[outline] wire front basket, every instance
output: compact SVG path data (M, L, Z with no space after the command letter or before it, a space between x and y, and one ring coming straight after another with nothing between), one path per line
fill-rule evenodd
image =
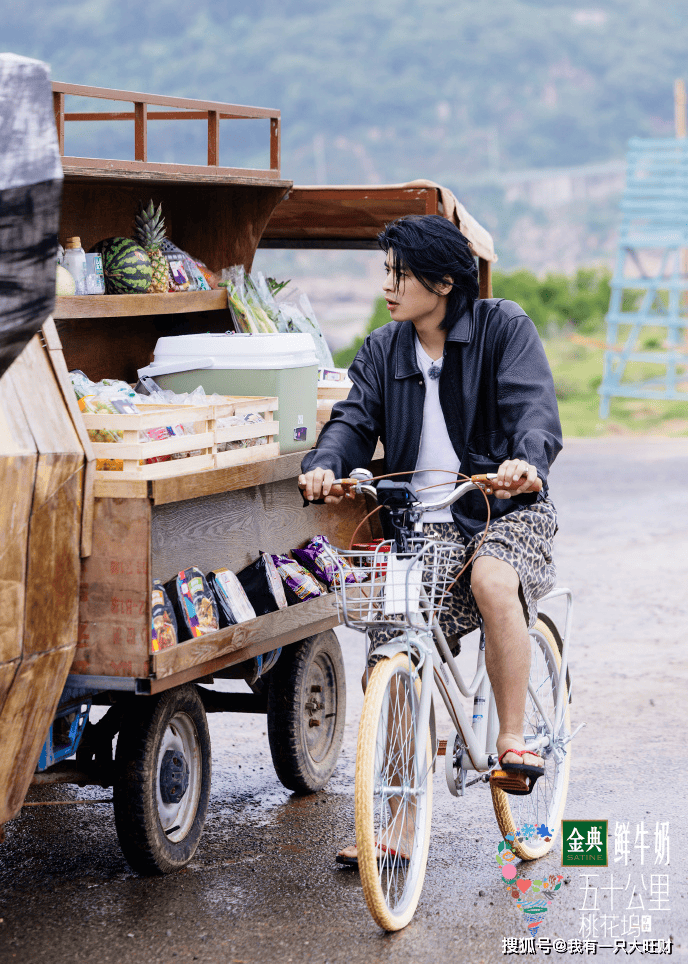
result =
M397 553L394 543L386 541L374 546L342 551L331 547L327 550L337 572L333 585L340 614L345 624L351 628L363 630L373 627L388 627L426 629L446 606L446 598L449 588L461 566L463 547L454 543L419 539L408 554Z

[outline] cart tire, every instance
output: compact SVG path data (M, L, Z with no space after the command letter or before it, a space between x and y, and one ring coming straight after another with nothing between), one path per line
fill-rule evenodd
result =
M302 794L318 791L325 786L335 768L343 740L346 703L344 663L339 642L334 632L330 630L309 637L285 649L269 676L268 705L268 735L272 758L278 778L287 789Z
M134 871L145 875L165 874L182 868L192 859L201 837L208 804L211 779L210 739L205 711L196 687L188 683L165 692L158 697L138 698L126 714L117 742L113 794L116 829L124 856Z

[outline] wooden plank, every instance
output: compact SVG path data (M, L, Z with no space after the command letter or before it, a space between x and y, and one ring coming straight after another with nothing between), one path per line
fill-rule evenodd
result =
M261 445L256 445L251 447L215 453L215 463L218 468L222 468L239 465L246 465L273 459L279 456L279 442L274 442Z
M240 490L250 487L289 478L296 478L300 471L300 466L306 452L288 453L273 460L212 470L199 475L159 480L152 482L152 496L154 504L160 505L204 497L220 493Z
M160 315L179 314L200 311L214 311L227 309L227 294L225 289L216 289L211 291L181 292L162 294L90 295L57 298L53 317L58 319L77 318L129 317L139 315Z
M88 435L70 378L58 333L53 319L49 318L44 325L42 330L48 350L48 357L65 403L72 423L75 429L87 460L91 461L95 459L92 444Z
M143 102L135 102L135 157L136 161L147 162L147 103Z
M209 111L207 116L208 122L208 165L219 166L219 156L220 130L219 126L220 116L217 111Z
M69 156L64 159L69 168L77 171L81 169L91 169L97 166L110 173L117 172L152 176L156 178L161 175L172 175L176 180L180 174L201 175L205 178L219 175L228 178L251 178L261 182L273 179L275 175L274 171L267 169L259 169L224 167L219 167L210 169L204 165L192 165L156 162L84 158Z
M0 419L2 430L0 434L0 491L5 495L0 501L0 609L3 615L0 631L0 664L21 657L24 626L25 586L30 517L37 463L37 454L33 437L15 391L9 370L0 380Z
M273 118L270 123L270 169L279 177L281 165L281 127L279 118Z
M325 534L334 545L347 546L354 530L368 510L364 499L346 500L337 506L325 505L304 506L294 477L282 481L153 508L151 536L152 570L155 577L167 581L179 571L191 565L198 566L204 573L223 565L237 572L256 559L260 551L283 553L301 546L316 534ZM371 530L366 526L366 534L369 539Z
M11 375L13 367L19 364L20 356L0 379L0 413L2 420L0 427L0 453L17 456L36 453L36 445L28 421L20 404L18 396L13 384Z
M185 474L196 475L203 471L212 469L214 462L213 454L205 454L200 456L193 456L185 459L140 466L136 463L125 462L123 471L96 471L96 479L109 481L110 477L124 485L131 482L137 482L141 479L148 480L171 477L176 478ZM127 470L127 464L136 466L131 470Z
M100 478L96 472L96 477L94 483L94 497L97 499L117 498L118 499L147 499L149 492L149 484L147 480L120 482L105 477L105 473L101 473Z
M93 112L88 111L65 113L64 117L65 121L134 121L135 113L131 111L125 112ZM197 111L185 109L174 111L147 111L147 120L207 120L209 111ZM250 120L254 118L229 112L216 112L221 119Z
M130 103L143 102L149 105L153 105L194 110L226 112L236 116L247 118L275 118L281 116L281 112L275 109L229 104L222 102L209 101L103 88L82 85L68 84L60 82L52 82L53 91L78 96L115 101L122 101Z
M148 677L151 618L150 505L146 499L99 498L95 500L92 554L82 563L79 614L79 638L72 671L76 673L116 676Z
M151 694L156 694L172 687L203 678L241 663L258 655L262 655L276 648L297 642L307 637L333 628L339 624L339 616L335 614L325 618L304 622L288 632L252 643L239 650L177 672L170 676L165 676L150 681Z
M154 181L156 186L162 183L191 185L196 184L201 185L237 187L268 187L289 190L294 182L278 178L253 177L247 169L239 169L237 173L226 173L229 169L220 169L199 165L186 170L181 170L171 165L170 170L142 169L135 172L124 169L101 167L98 159L83 159L68 157L62 159L64 176L74 182L79 181L86 182L91 181L115 184L123 181L129 184L134 183L149 185ZM84 160L88 162L76 165L71 162Z
M327 621L329 627L338 623L336 598L333 593L292 606L181 644L153 655L152 662L156 681L234 653L241 653L241 659L249 658L247 651L258 644L269 644L266 648L274 648L304 638L313 632L312 625Z
M0 456L0 491L13 494L0 500L0 530L2 537L0 544L0 611L3 615L0 627L0 663L19 657L22 651L26 589L26 578L30 517L37 457L33 454L16 456Z
M45 490L37 482L31 513L31 521L29 533L23 649L24 655L33 655L66 646L75 647L78 627L78 602L80 571L81 475L82 457L75 455L40 454L36 478L40 479L42 463L47 460L72 458L73 472L69 478L54 489L55 474L49 469L49 484Z
M193 435L173 436L155 441L144 441L128 442L126 439L120 442L93 443L96 458L130 460L142 460L196 450L212 448L215 434L211 431ZM147 478L146 472L154 467L167 467L170 472L176 468L168 463L155 463L151 465L140 466L140 477ZM176 423L180 413L171 413ZM158 428L161 418L159 414L155 420ZM135 420L137 416L120 416ZM129 430L124 431L129 435Z
M0 714L0 825L13 818L21 807L36 766L70 668L73 652L73 646L68 646L25 659L16 670Z
M58 142L59 154L64 156L64 140L65 136L64 127L65 116L64 107L65 99L64 94L55 90L53 92L53 107L54 111Z
M33 436L39 453L80 453L83 457L83 451L79 438L67 412L60 390L38 335L36 335L26 347L21 355L11 367L8 373Z
M0 722L2 719L3 708L20 664L20 658L16 658L11 661L0 663ZM0 761L0 769L2 765Z
M82 558L86 558L91 555L93 539L93 529L95 490L96 464L95 460L86 461L84 468L83 497L81 527L80 553Z

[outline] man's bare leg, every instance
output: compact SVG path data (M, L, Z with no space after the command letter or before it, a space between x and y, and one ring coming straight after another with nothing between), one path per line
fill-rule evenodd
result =
M519 577L513 567L503 560L488 556L480 556L473 565L471 587L483 620L486 639L486 667L494 693L500 726L497 742L498 756L511 748L524 750L523 725L530 666L530 640L519 594ZM503 762L541 766L543 761L537 755L528 753L522 757L507 753Z

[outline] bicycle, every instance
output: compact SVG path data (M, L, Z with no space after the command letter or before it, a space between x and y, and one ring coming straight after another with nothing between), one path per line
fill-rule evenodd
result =
M570 683L567 669L573 601L570 589L556 588L540 601L561 597L567 601L563 641L553 621L542 613L531 631L531 666L524 726L526 747L544 758L544 770L529 795L513 796L489 781L498 764L496 745L498 718L485 663L485 638L482 631L475 675L470 685L462 677L437 619L456 567L455 544L424 538L421 519L427 511L446 507L477 487L488 493L494 475L476 476L458 485L448 497L433 503L421 503L410 485L386 480L373 487L371 473L357 468L348 480L337 481L379 501L387 510L395 537L368 549L332 550L331 557L338 570L334 585L341 617L348 627L360 630L398 628L399 636L375 648L376 663L369 673L358 735L355 782L355 819L359 869L367 906L378 925L389 932L401 929L412 919L420 896L427 864L432 808L432 773L444 747L436 739L432 689L434 680L454 726L446 742L445 774L451 794L461 797L468 786L488 782L501 835L514 834L510 847L522 860L543 857L553 846L567 795L571 754L569 744L583 724L570 733ZM519 839L518 832L525 826L548 829L549 834ZM473 717L470 721L459 696L473 697ZM409 827L413 827L413 843L408 845Z

